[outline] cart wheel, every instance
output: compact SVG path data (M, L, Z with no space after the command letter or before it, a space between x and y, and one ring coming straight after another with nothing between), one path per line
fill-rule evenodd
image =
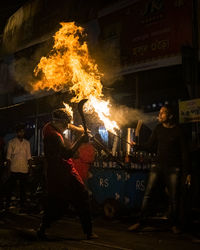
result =
M119 202L114 199L107 199L104 203L104 207L103 205L104 210L104 214L107 218L112 219L114 218L119 214L120 206Z

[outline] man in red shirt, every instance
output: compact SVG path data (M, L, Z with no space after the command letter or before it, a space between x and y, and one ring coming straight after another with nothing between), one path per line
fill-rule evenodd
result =
M70 123L71 117L65 109L58 109L53 112L53 121L46 124L43 129L44 152L47 165L46 173L47 183L47 198L44 210L44 215L39 229L37 232L38 238L45 238L45 230L50 226L52 222L61 218L64 214L66 206L70 203L76 210L79 216L83 231L86 235L87 239L93 239L98 237L92 231L91 215L90 213L89 196L81 177L73 166L71 158L78 148L80 144L88 140L87 135L83 134L83 128L77 127ZM80 139L73 144L75 145L70 145L70 141L63 138L63 133L66 128L78 131L82 133Z

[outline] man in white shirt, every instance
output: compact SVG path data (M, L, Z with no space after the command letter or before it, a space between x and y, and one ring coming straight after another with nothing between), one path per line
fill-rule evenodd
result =
M8 166L10 169L10 177L8 182L7 199L7 207L9 207L12 194L17 183L17 181L19 181L20 201L20 207L23 211L24 207L24 204L26 200L26 187L29 170L31 166L31 155L30 144L28 140L24 139L25 131L25 127L21 124L16 126L16 137L9 141L7 151L7 158Z

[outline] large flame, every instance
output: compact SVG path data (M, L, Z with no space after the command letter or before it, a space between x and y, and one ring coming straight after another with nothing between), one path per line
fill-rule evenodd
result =
M92 107L98 115L101 121L102 120L104 122L105 128L109 131L110 131L115 134L115 129L119 129L119 128L116 122L109 119L110 115L109 101L100 100L93 96L91 96L89 100L89 105L92 106Z
M106 129L114 133L116 128L118 129L116 122L109 120L109 102L101 99L103 98L101 81L102 74L98 71L98 67L94 60L89 56L87 43L85 41L81 42L84 38L84 31L82 27L76 26L74 22L67 23L61 23L61 28L55 33L53 49L47 57L42 57L34 71L35 75L40 77L41 80L38 81L33 84L33 91L37 91L43 89L48 90L52 89L56 91L70 90L74 95L70 102L78 102L83 99L88 99L87 106L92 107L98 113L99 117L104 123Z

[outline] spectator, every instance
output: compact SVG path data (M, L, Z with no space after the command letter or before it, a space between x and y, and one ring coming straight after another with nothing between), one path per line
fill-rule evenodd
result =
M23 211L25 207L26 197L26 190L28 175L31 165L31 154L30 145L29 141L24 138L25 134L25 126L22 124L20 124L16 126L16 137L8 142L7 155L7 162L8 166L10 169L10 177L8 181L7 200L7 202L6 207L9 208L12 194L12 192L16 190L15 188L16 188L17 181L19 181L20 201L20 211Z
M0 136L0 166L2 167L4 165L5 157L5 144L4 140L2 136Z
M4 195L3 188L5 180L5 169L4 165L5 157L5 143L3 137L0 136L0 210L3 210L4 208L3 201Z

